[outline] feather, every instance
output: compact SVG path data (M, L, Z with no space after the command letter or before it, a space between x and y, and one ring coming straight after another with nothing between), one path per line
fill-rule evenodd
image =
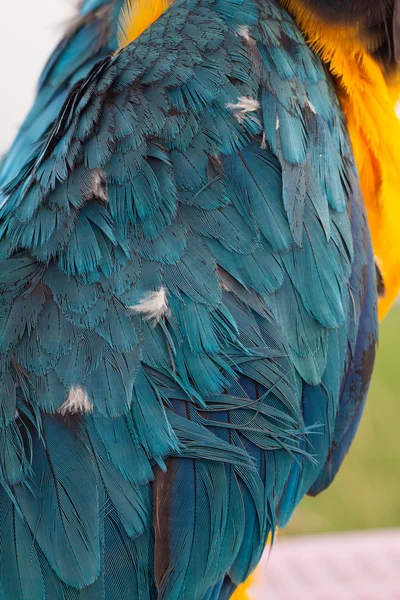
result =
M274 249L284 250L291 246L292 241L287 221L282 208L282 182L278 163L272 155L252 144L243 153L223 159L223 167L226 172L232 195L238 211L251 221L255 220L264 236Z
M15 489L16 496L22 512L36 540L52 567L61 579L74 587L83 587L92 583L99 576L100 562L99 533L98 526L99 510L95 476L86 447L79 431L68 426L58 419L45 417L43 421L43 440L36 438L33 450L33 478L29 488L22 485ZM90 497L90 502L85 501Z
M145 486L137 487L123 477L121 473L108 458L105 447L101 442L99 436L92 431L90 438L101 480L109 499L119 516L121 523L127 534L131 539L143 534L148 524L150 513L150 505L147 488Z
M0 504L1 519L0 536L0 574L1 584L0 588L4 597L12 597L16 600L44 600L45 594L43 579L35 542L31 532L10 498L2 490Z

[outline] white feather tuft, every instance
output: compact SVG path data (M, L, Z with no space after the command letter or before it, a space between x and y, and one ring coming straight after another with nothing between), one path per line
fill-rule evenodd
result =
M165 288L161 287L157 292L149 292L141 299L137 305L130 306L129 309L133 312L139 314L143 314L146 320L151 320L158 322L163 315L169 315L169 309L167 299L167 294Z
M90 401L86 392L82 387L78 386L70 388L67 398L61 407L58 412L65 417L68 414L85 413L89 413L93 411L93 405Z
M100 169L92 169L92 181L90 191L94 196L105 203L109 203L109 199L107 191L107 181L104 172Z
M228 109L230 109L239 123L243 123L247 118L255 119L254 115L248 114L256 111L260 108L260 104L258 100L254 98L247 96L240 96L237 103L229 103L226 105Z
M262 138L260 146L261 149L267 149L266 135L265 130L262 134Z
M309 99L307 99L306 102L306 104L313 114L316 114L316 110L314 105L313 105Z
M241 37L249 44L250 44L254 41L252 37L250 35L250 31L249 26L245 25L242 25L237 28L237 34Z

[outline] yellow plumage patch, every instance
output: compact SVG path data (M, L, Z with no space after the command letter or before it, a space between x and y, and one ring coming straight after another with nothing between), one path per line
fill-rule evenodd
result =
M124 48L137 38L153 23L162 15L172 2L174 0L126 0L125 4L121 11L119 19L119 30L118 39L119 49Z
M248 591L253 581L253 579L254 575L250 576L246 582L238 587L234 593L231 599L232 600L250 600L249 596Z
M395 108L400 92L399 83L388 83L379 64L371 57L362 42L358 31L354 28L336 27L325 24L302 5L300 0L281 0L283 4L294 17L313 50L318 53L336 80L338 92L345 114L359 172L364 200L366 206L375 256L382 273L386 290L385 296L379 300L379 315L382 319L400 291L400 122L396 115Z

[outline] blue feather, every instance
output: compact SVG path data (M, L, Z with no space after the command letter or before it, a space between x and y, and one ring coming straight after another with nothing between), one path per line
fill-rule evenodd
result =
M0 535L0 588L2 596L15 598L15 600L45 600L45 591L41 569L33 535L22 517L9 497L2 490L0 498L0 512L1 516Z
M36 439L33 450L33 466L34 475L29 486L20 485L15 491L21 509L38 544L58 576L71 586L82 587L91 583L98 577L100 566L100 554L98 520L98 495L95 476L91 462L79 431L74 431L60 420L47 417L43 421L43 440ZM46 520L42 518L43 514L51 514L52 528L48 527ZM90 502L85 501L86 497L90 497Z

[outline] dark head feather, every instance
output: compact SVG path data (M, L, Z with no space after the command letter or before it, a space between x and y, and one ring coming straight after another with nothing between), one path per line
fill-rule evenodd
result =
M320 15L323 19L349 25L353 25L360 23L367 26L376 26L391 15L393 15L395 0L304 0L303 4L307 6Z
M395 0L395 5L393 13L393 21L392 25L393 25L392 31L394 43L394 49L395 59L398 65L400 62L400 0Z
M400 0L302 0L302 4L310 9L322 19L332 24L352 26L358 26L363 37L371 52L382 65L387 73L399 69L400 59Z

